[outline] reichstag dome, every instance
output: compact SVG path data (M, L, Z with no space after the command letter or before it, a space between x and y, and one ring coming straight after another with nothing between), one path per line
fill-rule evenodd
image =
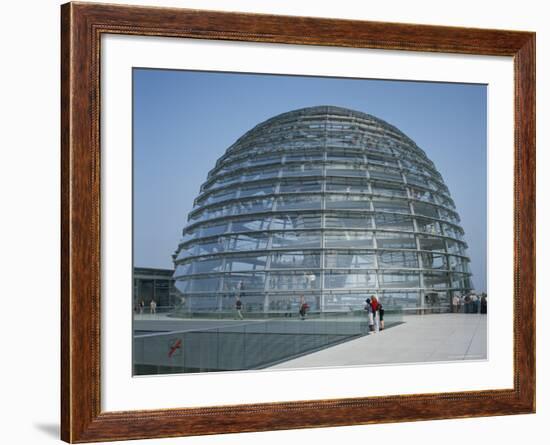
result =
M227 149L203 183L174 256L176 286L185 297L187 311L225 311L233 309L238 294L247 312L282 313L296 307L303 295L312 312L337 312L362 309L366 297L376 294L387 308L437 308L448 311L453 294L471 291L471 276L463 230L450 193L434 164L414 142L394 126L366 113L333 106L317 106L283 113L255 126Z

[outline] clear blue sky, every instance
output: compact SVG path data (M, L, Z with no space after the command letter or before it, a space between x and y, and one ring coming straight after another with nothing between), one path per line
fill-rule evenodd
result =
M485 85L268 75L167 70L134 69L134 266L172 268L171 258L200 187L215 162L236 139L257 124L277 114L299 108L318 105L336 105L362 111L378 117L397 127L417 143L436 165L450 190L460 215L468 244L475 289L486 291L486 89Z

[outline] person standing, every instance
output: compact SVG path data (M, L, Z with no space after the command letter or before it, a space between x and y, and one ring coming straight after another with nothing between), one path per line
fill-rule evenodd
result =
M153 298L150 303L150 313L152 314L156 314L157 303L156 302Z
M474 293L472 296L472 313L478 313L479 311L479 300L478 296Z
M485 294L482 294L480 306L480 313L483 314L487 314L487 298Z
M374 329L374 321L372 307L370 298L366 298L365 303L366 303L364 308L367 314L368 319L369 331L371 333Z
M373 316L374 326L374 333L378 333L380 329L380 322L379 303L377 297L373 295L371 298L371 303Z
M453 313L458 313L459 303L460 305L460 299L458 295L456 293L453 297L452 302L452 309Z
M139 313L141 316L144 312L144 310L145 304L143 299L141 299L139 303Z
M236 297L235 305L236 315L238 319L243 320L244 318L242 314L242 302L239 296Z
M470 295L466 295L464 299L464 313L470 313L471 303L471 299Z
M301 320L305 320L308 306L307 302L306 302L304 297L302 294L300 302L299 314L301 318Z
M380 330L384 330L384 312L385 312L382 304L379 301L379 310L380 326Z

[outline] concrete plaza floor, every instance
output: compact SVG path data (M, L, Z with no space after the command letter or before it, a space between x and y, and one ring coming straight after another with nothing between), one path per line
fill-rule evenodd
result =
M467 360L481 360L487 358L487 316L478 314L429 314L427 315L408 315L403 318L404 323L386 330L343 343L309 354L277 364L269 369L365 365Z

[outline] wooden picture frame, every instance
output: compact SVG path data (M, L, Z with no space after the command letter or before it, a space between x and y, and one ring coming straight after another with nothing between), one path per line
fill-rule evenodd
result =
M61 247L61 330L61 438L69 443L320 427L450 418L535 413L535 33L525 32L266 15L69 2L61 7L61 149L62 242ZM118 34L277 43L504 56L513 56L515 77L514 266L514 313L523 315L514 317L514 389L356 398L123 412L102 412L100 400L100 304L100 111L100 39L103 34Z

